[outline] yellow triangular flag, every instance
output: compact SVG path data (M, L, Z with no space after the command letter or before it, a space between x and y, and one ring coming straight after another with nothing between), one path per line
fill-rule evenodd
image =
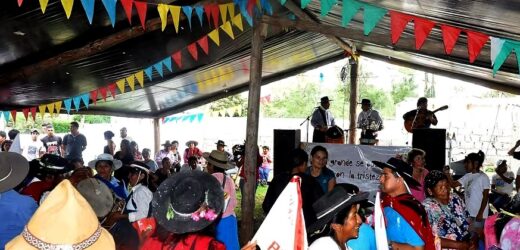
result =
M131 75L127 77L126 80L132 91L134 90L135 82L135 80L134 75Z
M120 91L120 93L125 93L125 80L123 79L119 79L121 80L116 81L116 85L117 85Z
M243 31L243 27L242 18L241 14L238 14L238 15L232 18L231 20L234 26L235 26L241 31Z
M59 115L61 110L62 102L63 101L57 101L59 102L55 102L54 105L56 113L56 115Z
M61 0L62 5L65 11L67 18L68 20L70 17L71 13L74 1L75 0Z
M43 119L45 113L46 107L46 105L40 105L39 107L39 111L42 119Z
M162 27L162 31L164 31L167 24L168 6L164 4L158 4L157 10L158 10L161 21Z
M172 16L172 18L175 28L177 34L178 32L179 23L180 19L180 14L181 8L182 7L178 6L169 5L169 9Z
M227 20L227 11L228 7L227 5L229 4L222 4L220 5L219 6L220 14L222 21L222 23L225 23Z
M218 28L214 30L209 33L208 35L214 43L218 46L220 46L219 35Z
M234 41L234 36L231 24L230 22L227 22L220 26L221 30L222 28Z
M226 5L228 5L229 16L230 18L235 16L235 8L234 3L230 3Z
M43 14L45 13L48 2L48 0L39 0L41 9Z
M144 85L144 71L140 70L142 71L137 72L135 75L136 78L138 82L143 89Z
M51 104L47 104L47 109L49 112L52 118L53 113L54 115L55 106L54 108L54 103L49 103Z

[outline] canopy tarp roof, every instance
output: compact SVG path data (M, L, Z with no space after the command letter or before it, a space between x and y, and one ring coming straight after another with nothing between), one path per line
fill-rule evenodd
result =
M178 35L170 22L163 32L155 3L173 4L183 6L208 3L195 1L148 1L147 24L146 32L142 30L136 10L133 11L132 25L128 24L126 14L118 1L114 28L101 1L95 1L93 24L89 24L80 1L74 1L71 17L67 19L60 0L50 0L45 13L40 10L39 1L27 0L19 7L16 0L5 0L0 5L0 110L6 111L30 108L53 103L86 94L132 75L170 56L181 50L182 68L172 61L173 73L162 64L163 78L154 68L151 82L145 75L144 89L136 82L134 91L126 84L125 94L117 90L115 99L110 96L103 102L100 92L96 106L91 101L88 110L83 104L78 112L135 117L160 117L185 110L247 89L249 78L249 64L252 30L243 19L244 31L233 26L234 40L220 28L220 47L209 39L209 56L198 46L198 60L193 59L186 47L211 32L215 27L209 24L205 15L202 27L193 13L191 31L186 17L182 16ZM363 36L363 15L359 12L346 28L347 35L341 35L343 39L352 41L361 55L383 59L390 62L464 79L486 86L515 93L520 93L520 81L516 60L513 55L507 59L496 76L492 76L489 41L473 64L469 63L465 33L461 35L451 55L445 53L440 28L436 26L420 50L416 51L412 24L408 25L397 44L393 46L390 39L390 16L386 14L369 36ZM434 21L507 39L520 40L520 3L510 0L492 2L480 0L452 1L411 1L374 0L365 2L380 7L426 18ZM291 29L287 30L270 25L264 47L263 84L293 75L304 70L319 66L344 57L344 51L322 34ZM338 26L341 22L342 1L320 20L323 24ZM277 1L271 1L274 11L273 16L286 18L290 12ZM304 10L311 16L320 17L320 1L314 0ZM223 5L229 1L218 1ZM60 112L66 112L63 105Z

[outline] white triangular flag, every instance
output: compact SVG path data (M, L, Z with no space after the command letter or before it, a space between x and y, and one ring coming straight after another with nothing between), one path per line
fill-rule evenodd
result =
M490 65L494 65L495 60L497 56L500 52L505 41L505 40L498 38L494 37L490 37L491 39L491 50L490 57L492 64Z
M18 134L13 141L13 142L9 150L9 152L12 152L20 154L22 153L21 145L20 140L20 134Z
M374 225L376 242L376 246L378 250L389 250L388 245L384 215L382 211L380 197L380 192L377 192L375 202L374 221Z

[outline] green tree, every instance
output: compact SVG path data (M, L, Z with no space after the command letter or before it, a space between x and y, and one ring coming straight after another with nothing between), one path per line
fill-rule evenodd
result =
M319 86L312 82L303 82L297 87L293 89L287 89L278 97L272 98L271 103L263 106L263 113L266 117L283 118L293 118L306 117L312 113L313 109L317 104L315 100L319 100Z
M211 112L218 112L223 116L246 116L247 114L247 99L243 97L239 94L231 96L224 98L223 98L212 103L209 108ZM240 111L236 110L231 111L226 114L227 111L232 108L237 108L241 110Z
M73 115L72 120L73 118L73 121L90 124L110 123L111 122L111 118L110 116L96 115Z
M396 104L404 100L406 97L415 96L415 90L417 89L417 85L415 84L415 80L413 75L409 74L411 75L404 75L400 82L392 85L391 95L394 103Z

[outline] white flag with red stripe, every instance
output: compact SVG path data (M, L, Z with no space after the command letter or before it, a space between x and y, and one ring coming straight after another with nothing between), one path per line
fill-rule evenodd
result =
M261 249L268 250L286 250L290 249L299 250L308 250L308 245L304 218L303 216L302 203L300 189L300 184L301 180L298 176L294 176L285 188L276 201L253 238Z

